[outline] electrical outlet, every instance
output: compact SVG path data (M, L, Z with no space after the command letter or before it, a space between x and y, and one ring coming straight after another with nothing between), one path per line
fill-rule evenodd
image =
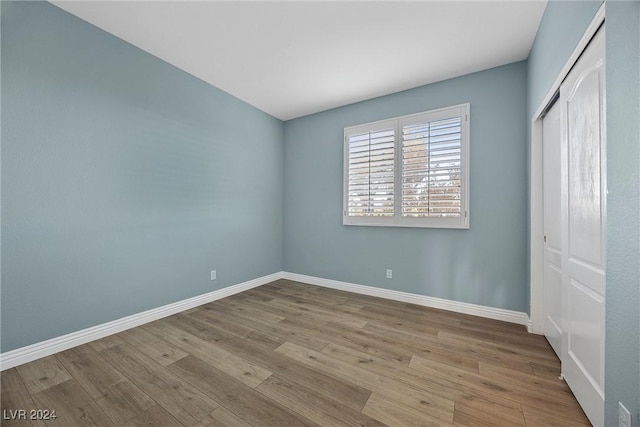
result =
M623 402L619 402L619 427L632 427L632 422L630 413L622 403Z
M386 278L388 279L392 279L392 271L391 269L387 269L386 272Z
M210 273L210 280L216 280L217 275L216 270L212 270Z

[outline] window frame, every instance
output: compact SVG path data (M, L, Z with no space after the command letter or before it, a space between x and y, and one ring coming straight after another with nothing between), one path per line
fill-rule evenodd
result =
M377 121L344 128L343 153L344 158L343 167L343 225L366 226L430 228L469 229L470 221L470 190L470 158L469 136L470 132L470 103L456 105ZM460 139L461 149L460 163L461 185L460 199L461 203L461 215L457 217L402 217L402 130L404 126L416 123L428 122L461 116L461 135ZM349 183L349 136L373 131L390 127L394 127L394 176L393 215L388 217L382 217L348 216Z

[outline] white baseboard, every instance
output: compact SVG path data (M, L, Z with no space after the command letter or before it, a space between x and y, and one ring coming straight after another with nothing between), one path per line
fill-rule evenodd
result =
M282 278L283 272L278 272L273 274L261 277L211 292L156 308L92 327L37 343L0 354L0 371L5 370L80 345L162 318L220 299L263 285Z
M287 272L283 272L283 278L294 281L350 292L399 301L434 308L440 309L519 324L528 327L529 319L527 313L455 301L433 297L374 287L327 279Z
M531 324L527 313L466 303L374 287L286 272L279 272L261 277L211 292L92 327L37 343L0 354L0 371L8 369L77 346L138 326L214 301L278 280L286 279L339 290L410 303L524 325L531 331Z

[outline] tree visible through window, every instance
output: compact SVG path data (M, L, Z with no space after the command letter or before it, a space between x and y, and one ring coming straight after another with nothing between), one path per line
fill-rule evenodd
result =
M345 162L343 223L349 225L407 226L424 227L468 228L469 221L468 208L468 136L469 104L351 127L345 129Z

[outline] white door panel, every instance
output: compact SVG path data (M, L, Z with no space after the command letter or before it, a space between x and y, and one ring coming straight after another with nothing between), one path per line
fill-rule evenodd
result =
M562 291L562 351L561 358L563 375L593 425L603 425L604 421L605 261L604 229L606 206L605 103L604 30L600 28L560 88L561 122L561 142L562 175L561 179Z
M579 259L569 258L567 264L568 273L569 277L573 278L583 283L594 291L601 295L604 295L605 285L604 279L605 279L603 270L588 264Z
M561 299L562 281L561 198L561 145L560 106L556 103L546 114L543 121L543 199L544 207L543 211L544 231L544 308L544 334L558 356L561 354L562 331L562 308Z
M600 348L600 341L603 331L601 321L604 316L604 300L602 296L592 291L582 283L571 279L570 288L570 310L575 307L580 308L570 314L573 326L568 343L568 351L574 360L580 364L582 369L587 376L591 377L595 387L603 394L602 380L603 376L601 357L595 349Z
M560 358L561 351L562 329L561 318L562 320L562 306L560 297L562 284L562 273L560 269L553 264L549 263L545 272L545 288L549 288L545 295L545 307L546 311L545 326L544 334Z
M570 257L580 259L594 266L603 266L602 237L602 217L601 164L600 154L601 146L601 128L600 124L601 108L600 90L602 63L600 62L581 73L574 83L573 89L567 97L566 103L568 122L568 185L569 209L568 213L569 229L568 253Z
M544 168L543 179L543 197L544 245L544 305L545 311L544 334L559 358L562 350L562 306L561 302L562 290L562 255L561 190L562 164L560 156L560 107L557 102L546 114L542 123L542 156Z

